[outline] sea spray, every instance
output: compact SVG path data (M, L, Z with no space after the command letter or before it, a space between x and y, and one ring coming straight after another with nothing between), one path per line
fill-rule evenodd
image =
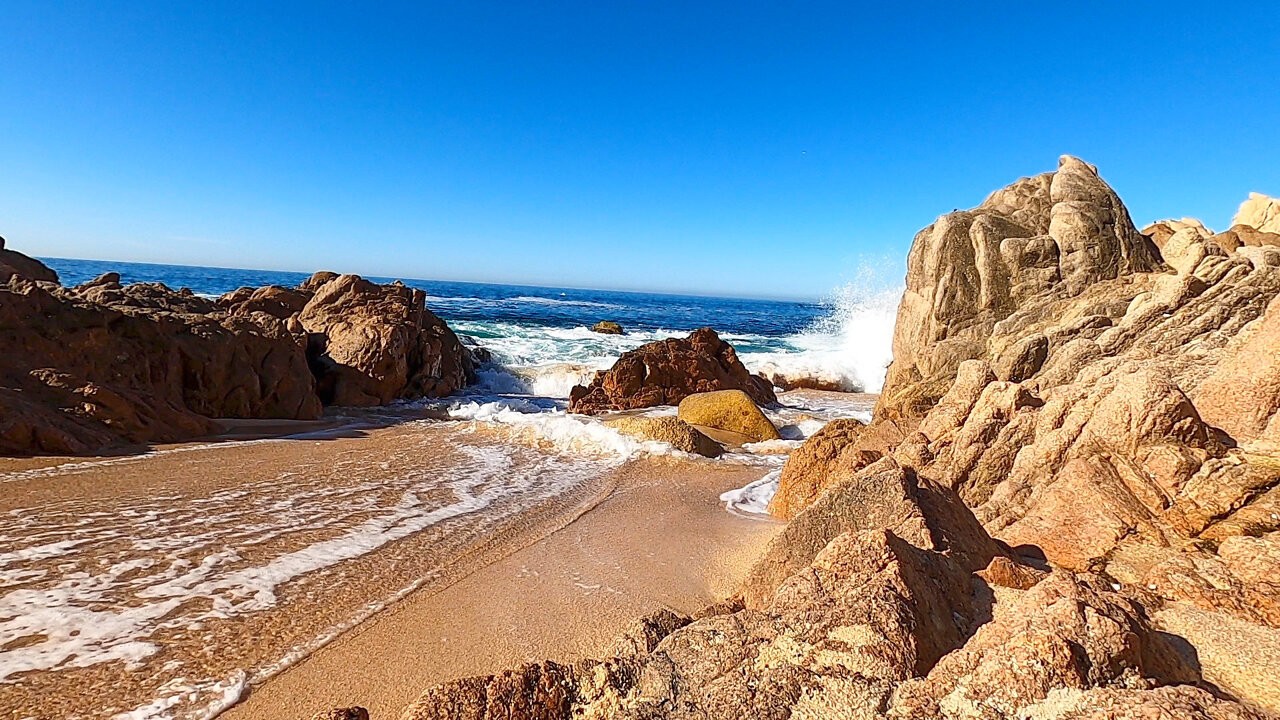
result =
M850 392L878 392L883 385L886 369L892 358L891 347L897 307L902 289L878 287L867 279L847 283L822 302L829 312L787 340L788 350L757 353L743 353L741 357L748 368L765 376L784 387L812 387Z

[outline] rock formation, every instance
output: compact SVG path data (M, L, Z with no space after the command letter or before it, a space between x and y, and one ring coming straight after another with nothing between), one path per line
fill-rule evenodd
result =
M663 405L676 405L687 396L697 393L731 389L743 390L758 404L776 403L776 397L768 382L749 373L730 344L724 342L711 328L700 328L684 339L671 338L646 344L621 356L609 370L599 372L588 386L576 386L570 393L570 412L596 414L612 410L627 410Z
M325 404L364 406L385 404L397 398L438 397L453 393L467 384L474 373L471 356L444 322L425 308L425 292L400 284L378 285L355 275L339 275L321 283L315 276L307 282L316 290L296 317L309 336L308 355L317 379L317 390Z
M603 334L624 335L625 333L622 327L619 323L611 321L601 321L592 326L591 331Z
M1248 197L1241 205L1233 220L1233 226L1247 226L1263 232L1280 234L1280 200L1255 192L1251 192Z
M678 418L691 425L735 434L750 442L758 442L781 439L777 429L754 402L749 395L741 390L720 390L690 395L680 401L678 408Z
M624 416L607 420L606 424L624 434L644 440L664 442L681 451L714 458L723 454L724 450L721 445L679 418L667 416L659 417Z
M353 276L336 276L296 290L273 287L235 291L213 303L185 289L175 291L159 283L122 284L112 272L77 287L64 288L43 264L13 251L0 249L0 274L9 273L0 286L0 337L7 351L0 357L0 452L11 454L86 454L117 446L185 440L215 433L220 427L212 418L317 419L324 403L369 404L398 398L448 394L464 385L471 370L471 360L446 325L423 307L423 294L400 285L377 286Z
M1145 236L1137 232L1118 197L1089 164L1065 156L1057 171L1017 181L970 211L950 212L915 237L894 340L894 362L871 424L834 423L792 455L771 509L790 520L754 567L739 594L691 618L654 617L606 658L568 665L546 662L495 675L457 680L429 689L402 717L417 718L895 718L1265 718L1280 708L1280 248L1223 242L1198 223L1165 224ZM590 390L601 404L637 396L642 382L611 393L599 377ZM643 367L609 379L617 389L621 377L646 377Z

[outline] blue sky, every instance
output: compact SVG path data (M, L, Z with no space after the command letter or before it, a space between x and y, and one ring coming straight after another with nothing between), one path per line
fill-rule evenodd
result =
M320 267L376 275L777 297L818 297L872 265L890 282L899 280L911 237L940 213L971 205L1019 176L1054 169L1059 153L1074 153L1098 165L1139 222L1189 214L1221 229L1250 190L1280 195L1280 15L1251 4L1007 3L974 10L965 3L914 4L902 10L848 3L423 3L405 4L211 2L174 10L159 3L6 2L0 4L0 229L13 248L37 255L311 271Z

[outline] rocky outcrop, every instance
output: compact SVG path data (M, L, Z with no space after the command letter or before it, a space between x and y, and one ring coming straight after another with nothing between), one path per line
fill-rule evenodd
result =
M679 418L667 416L659 417L626 416L607 420L606 424L624 434L641 439L667 443L678 450L711 458L719 457L725 451L721 445Z
M355 275L339 275L321 283L315 276L305 284L316 289L296 318L308 335L308 357L317 380L317 390L325 404L360 406L384 404L398 398L437 397L448 395L467 385L474 373L472 358L449 327L425 307L425 292L400 284L378 285Z
M787 463L772 510L790 520L750 573L739 595L692 618L650 624L651 632L600 661L529 666L514 673L452 682L430 690L404 717L477 717L539 699L537 717L706 718L1262 718L1280 710L1280 473L1275 366L1280 353L1280 248L1229 242L1189 220L1138 234L1118 197L1086 162L1064 157L1057 171L1025 179L993 194L977 209L947 214L916 237L894 340L895 359L872 424L836 423L813 437Z
M0 364L0 452L11 454L87 454L118 446L186 440L218 432L217 418L317 419L324 403L368 404L403 397L448 394L466 382L471 360L444 323L424 309L422 293L396 285L378 287L353 276L333 276L331 284L312 279L304 289L268 288L244 289L214 301L156 283L121 284L119 275L111 272L75 288L62 288L44 265L12 251L0 250L21 273L11 274L0 288L0 339L7 349Z
M3 238L0 238L0 284L7 283L12 277L17 276L34 281L58 283L59 279L57 273L46 266L40 261L17 252L5 249Z
M636 409L661 405L676 405L691 394L731 389L742 390L757 404L775 404L776 398L768 382L749 373L730 344L724 342L711 328L700 328L684 339L671 338L646 344L621 356L609 370L598 373L588 386L575 386L570 395L570 412L596 414L607 411Z
M749 442L759 442L781 439L777 430L748 394L740 390L721 390L690 395L679 402L678 417L691 425L734 434Z
M173 441L208 434L217 427L207 418L236 417L318 418L321 408L307 364L303 344L278 321L267 316L235 317L216 312L209 301L156 284L120 285L114 278L105 277L72 289L13 278L0 291L0 337L7 348L1 373L8 407L24 407L23 413L4 412L3 451L10 453L85 453L116 445Z
M1280 234L1280 200L1255 192L1251 192L1246 200L1242 203L1233 219L1233 226L1246 226L1263 232Z
M857 440L866 426L856 419L838 419L829 423L791 454L780 475L778 489L769 504L769 513L784 519L790 519L814 502L824 489L852 476L881 457L879 452L858 447Z
M600 321L591 327L591 331L602 334L622 335L626 333L619 323L611 321Z
M877 411L881 417L908 419L921 417L945 392L962 361L979 358L992 359L1013 342L1025 338L1027 326L1062 317L1064 305L1071 304L1087 314L1109 318L1121 313L1131 298L1146 288L1130 280L1134 275L1163 269L1157 246L1135 229L1122 202L1091 165L1064 155L1057 171L1023 179L993 194L975 209L946 214L917 235L908 256L906 286L899 310L893 342L893 357Z

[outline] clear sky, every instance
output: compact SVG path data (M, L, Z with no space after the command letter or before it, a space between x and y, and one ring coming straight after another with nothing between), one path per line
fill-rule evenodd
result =
M1024 175L1053 169L1061 152L1097 163L1139 222L1188 214L1222 229L1250 189L1280 195L1280 14L1255 3L1000 3L978 10L958 2L908 4L703 2L196 3L14 2L0 3L0 232L13 248L37 255L311 271L320 267L376 275L777 297L818 297L872 263L896 281L913 234L941 213L976 204L991 190Z

